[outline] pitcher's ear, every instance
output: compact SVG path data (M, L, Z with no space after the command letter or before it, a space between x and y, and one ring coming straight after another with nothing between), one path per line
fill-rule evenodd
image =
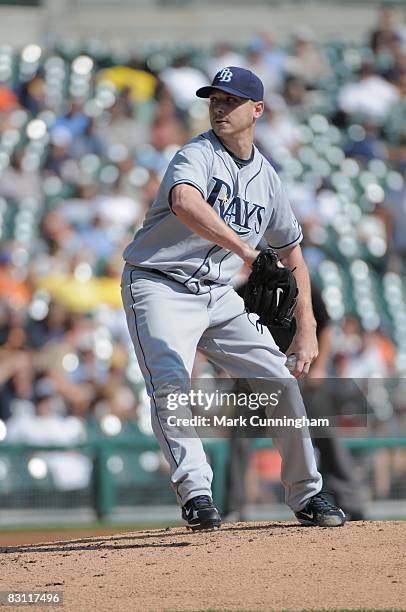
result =
M254 103L254 114L255 118L258 118L263 114L264 110L264 102L262 101L257 101L255 102Z

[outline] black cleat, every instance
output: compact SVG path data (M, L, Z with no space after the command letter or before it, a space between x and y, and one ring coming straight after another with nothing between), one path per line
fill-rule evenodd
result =
M207 530L220 528L221 523L221 518L210 497L204 495L200 495L188 501L182 508L182 518L186 521L189 528L193 530Z
M343 526L346 520L345 513L340 508L333 505L320 493L318 493L308 500L307 504L302 510L295 512L295 515L301 524L308 526L333 527Z

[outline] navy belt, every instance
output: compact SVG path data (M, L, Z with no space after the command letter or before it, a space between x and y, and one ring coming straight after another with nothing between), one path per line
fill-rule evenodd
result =
M147 268L139 266L133 266L142 270L151 272L167 279L174 280L173 278L164 272L158 269L154 268ZM200 282L205 285L208 286L212 286L217 284L216 281L210 280L209 279L205 280L204 279ZM193 279L198 282L200 280L198 279Z

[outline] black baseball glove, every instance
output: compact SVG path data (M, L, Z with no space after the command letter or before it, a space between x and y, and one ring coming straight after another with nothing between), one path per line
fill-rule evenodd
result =
M292 271L287 268L278 266L279 258L276 252L271 248L267 248L258 255L252 266L252 271L249 277L245 291L244 300L247 312L259 315L259 323L266 326L289 327L292 320L297 301L298 291L296 280Z

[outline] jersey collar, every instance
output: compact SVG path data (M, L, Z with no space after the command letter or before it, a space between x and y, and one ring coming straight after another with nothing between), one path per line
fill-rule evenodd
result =
M228 153L235 163L239 169L249 165L254 159L255 153L255 147L253 144L252 149L252 150L250 158L248 160L244 160L236 156L233 152L229 150L221 140L215 133L213 130L211 130L213 135L217 140L225 151Z

